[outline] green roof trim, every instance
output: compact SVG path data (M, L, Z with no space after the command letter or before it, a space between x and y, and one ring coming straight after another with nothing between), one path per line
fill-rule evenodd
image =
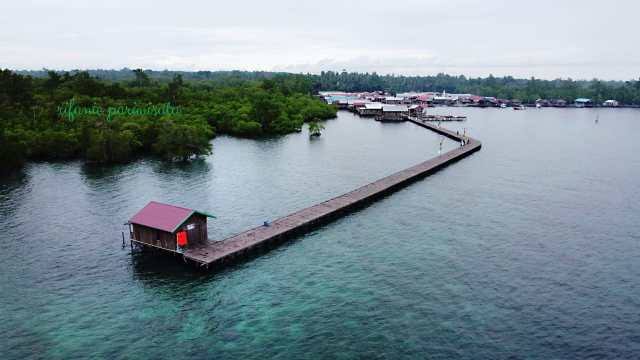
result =
M216 219L217 217L212 214L201 211L196 211L194 212L207 217Z
M175 233L189 218L195 214L197 214L212 218L217 218L213 215L205 212L193 210L189 215L185 217L184 221L183 221L176 226L171 232L171 233Z

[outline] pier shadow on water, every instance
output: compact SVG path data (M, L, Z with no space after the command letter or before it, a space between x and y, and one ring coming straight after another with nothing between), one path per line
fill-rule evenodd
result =
M172 283L175 281L183 282L184 281L204 281L211 278L211 274L200 270L196 267L188 266L182 262L181 257L162 251L151 249L138 249L134 248L130 253L133 278L149 284L153 287L163 283ZM129 251L129 244L127 244L127 251Z

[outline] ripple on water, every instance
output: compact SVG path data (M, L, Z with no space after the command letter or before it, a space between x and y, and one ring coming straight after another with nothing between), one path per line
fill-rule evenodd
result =
M639 314L640 197L638 143L618 140L619 135L639 132L638 111L601 112L601 122L594 126L592 110L520 112L476 109L433 109L469 115L468 123L446 125L460 131L464 128L483 142L483 150L370 206L253 259L212 274L199 273L169 258L134 253L120 247L124 221L152 199L210 211L219 217L210 223L211 238L219 239L340 194L437 154L440 137L409 124L382 124L341 112L337 120L327 121L322 138L312 141L303 133L261 141L220 137L214 140L214 154L199 162L170 165L148 159L125 165L97 168L76 162L30 164L17 177L0 181L0 229L4 235L0 261L0 351L7 359L95 357L100 358L505 358L632 358L640 351Z

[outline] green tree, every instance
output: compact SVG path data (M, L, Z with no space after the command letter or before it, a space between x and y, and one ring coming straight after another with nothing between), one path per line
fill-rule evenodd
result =
M26 133L20 129L8 130L4 129L0 129L0 149L0 164L2 164L2 173L8 173L9 170L16 168L23 164L27 156L28 145L26 139Z
M135 79L132 85L138 87L142 87L149 86L151 82L149 76L142 69L138 68L133 70L133 75L134 73Z
M316 121L310 121L308 125L309 131L309 135L312 136L320 136L322 131L325 127L321 124Z
M211 153L211 146L209 139L213 136L212 131L203 120L186 117L177 117L175 118L163 118L161 128L154 149L157 154L168 160L180 160L185 161L195 156L207 155Z
M169 101L173 103L177 103L177 97L179 92L183 85L183 79L181 75L175 75L171 82L168 84L167 95L167 101Z

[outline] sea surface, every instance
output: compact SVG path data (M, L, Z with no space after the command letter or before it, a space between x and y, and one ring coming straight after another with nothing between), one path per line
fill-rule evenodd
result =
M171 165L148 159L125 165L96 168L78 162L33 163L14 176L0 180L0 359L148 358L193 359L367 359L371 358L502 359L638 358L640 348L640 110L553 109L536 110L437 108L430 112L468 115L468 122L441 124L482 140L482 150L367 207L261 255L218 272L202 273L182 264L178 259L150 253L133 253L121 244L125 221L151 199L212 212L218 217L209 222L210 238L218 240L343 193L439 154L442 137L410 123L380 123L341 111L337 119L325 121L326 130L319 139L310 140L306 132L258 141L220 136L213 141L214 155L186 165ZM459 146L445 138L442 152Z

